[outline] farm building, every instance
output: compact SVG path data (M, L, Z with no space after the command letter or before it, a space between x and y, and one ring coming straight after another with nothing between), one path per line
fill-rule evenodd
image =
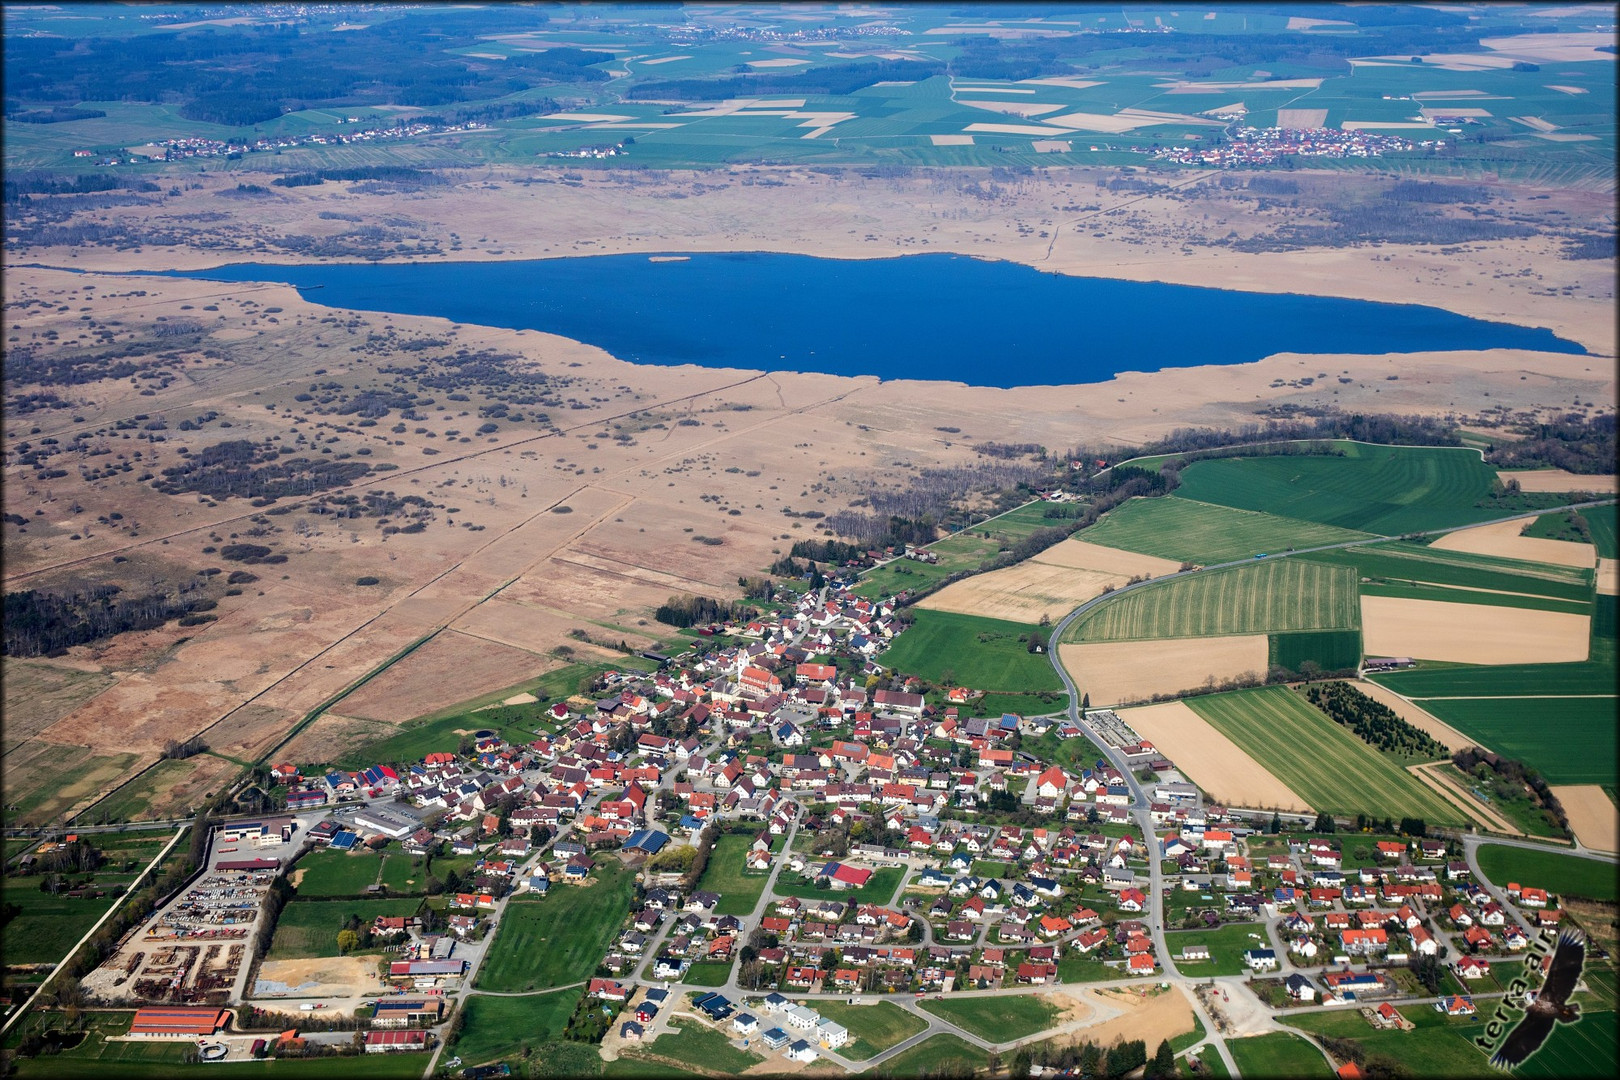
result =
M424 1051L428 1048L429 1032L422 1030L391 1030L387 1031L370 1031L365 1034L365 1053L403 1052Z
M211 1036L226 1026L230 1018L229 1010L201 1007L147 1007L136 1010L128 1035L134 1038L192 1038Z

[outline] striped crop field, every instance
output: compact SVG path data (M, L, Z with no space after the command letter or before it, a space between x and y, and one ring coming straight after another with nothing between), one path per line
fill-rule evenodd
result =
M1476 451L1464 448L1380 446L1345 441L1334 444L1337 455L1231 458L1196 462L1183 469L1178 497L1386 535L1475 523L1502 516L1502 511L1487 503L1497 476Z
M1371 534L1175 497L1130 499L1077 536L1081 540L1164 558L1210 564L1296 548L1305 548L1370 538Z
M1284 559L1181 577L1157 586L1134 590L1099 605L1072 628L1070 640L1081 642L1217 636L1285 631L1359 628L1358 582L1354 569L1293 559Z
M1188 705L1316 809L1342 815L1365 813L1376 816L1419 817L1433 824L1464 824L1463 814L1453 805L1287 688L1269 687L1186 699Z

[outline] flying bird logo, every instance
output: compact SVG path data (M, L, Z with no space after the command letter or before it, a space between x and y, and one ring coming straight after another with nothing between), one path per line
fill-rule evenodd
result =
M1566 931L1560 937L1548 964L1543 985L1521 1020L1505 1038L1491 1058L1492 1065L1505 1070L1519 1066L1542 1047L1559 1022L1574 1023L1579 1019L1579 1007L1569 1002L1582 974L1586 949L1584 937L1578 932Z

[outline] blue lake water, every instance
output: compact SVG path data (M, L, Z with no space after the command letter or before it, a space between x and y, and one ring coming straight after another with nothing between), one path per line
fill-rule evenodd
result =
M550 332L595 345L628 362L958 381L988 387L1096 383L1120 372L1250 362L1278 352L1379 354L1506 347L1583 354L1584 348L1544 330L1474 319L1434 308L1288 294L1279 295L1051 274L1018 264L945 254L853 261L784 254L696 254L674 261L654 261L644 254L478 263L313 265L240 264L172 275L213 280L288 282L314 303L337 308L444 317L454 322Z

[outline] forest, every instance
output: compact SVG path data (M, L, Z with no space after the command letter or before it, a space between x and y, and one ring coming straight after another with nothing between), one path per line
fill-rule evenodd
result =
M332 35L320 24L197 28L168 33L120 37L65 38L6 34L4 83L7 106L16 112L58 116L57 109L82 102L131 101L178 104L181 117L242 128L272 120L287 112L332 105L355 106L390 104L434 107L506 97L538 86L600 82L608 76L595 66L612 60L612 53L568 47L521 54L500 62L452 53L492 33L536 31L548 21L545 12L525 5L462 11L451 9L401 9L368 26Z
M708 597L688 596L672 596L655 610L655 618L660 622L680 628L719 622L742 621L753 617L757 614L755 610L741 605Z
M126 596L117 585L97 585L67 593L27 590L4 595L4 653L11 657L60 656L70 647L106 638L125 631L150 629L214 603L202 598L190 584L178 590Z
M1612 413L1590 417L1571 412L1559 420L1521 425L1518 432L1523 438L1498 444L1485 453L1485 460L1494 466L1508 469L1550 467L1588 475L1614 472L1617 452L1616 417Z

